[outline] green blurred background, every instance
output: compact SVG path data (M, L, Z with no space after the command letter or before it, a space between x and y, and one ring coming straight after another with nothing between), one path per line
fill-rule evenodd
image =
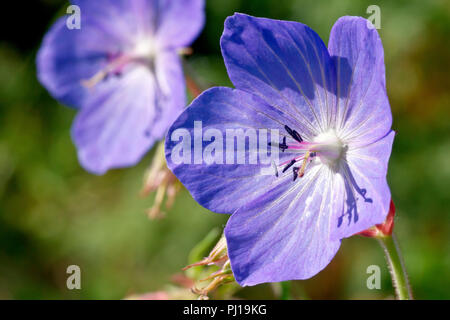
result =
M119 299L131 294L162 290L173 275L186 265L189 251L215 226L223 227L228 217L209 212L201 207L183 189L165 220L149 221L145 210L153 204L153 196L143 198L139 196L145 170L151 164L152 150L137 167L113 171L99 177L88 174L80 168L70 136L70 128L75 112L55 102L36 80L35 55L44 34L54 19L63 14L67 5L66 1L36 0L28 2L11 2L11 11L3 10L1 25L0 64L0 299ZM395 230L400 241L415 297L423 299L450 299L450 293L450 124L450 84L448 73L450 69L450 2L445 0L359 1L291 0L207 0L207 25L194 46L194 55L186 59L195 77L204 88L216 85L230 85L220 54L219 41L225 18L235 12L280 19L299 21L309 25L327 42L330 29L336 20L343 15L370 16L366 12L368 5L377 4L381 9L381 36L385 49L388 92L394 116L394 128L398 133L391 158L388 177L397 210ZM295 282L293 288L295 298L383 299L393 297L393 291L381 248L374 239L355 237L344 240L338 255L326 269L313 279ZM66 288L66 267L72 264L80 265L82 274L82 289L71 291ZM382 272L382 290L369 290L366 286L368 265L380 265ZM268 285L244 289L239 295L248 298L267 298Z

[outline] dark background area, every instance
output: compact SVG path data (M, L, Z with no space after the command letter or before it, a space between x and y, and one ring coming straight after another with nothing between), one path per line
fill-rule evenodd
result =
M172 275L186 265L189 251L214 227L224 226L227 217L209 212L201 207L183 190L165 220L149 221L144 211L153 204L153 196L146 198L138 197L144 174L151 161L153 150L137 167L113 171L100 178L84 172L78 164L75 149L70 139L70 128L75 112L55 102L36 80L35 56L43 36L54 20L65 13L66 1L34 0L25 2L12 1L2 10L0 48L0 298L5 299L97 299L122 298L130 294L166 289ZM368 5L377 4L381 9L381 36L385 49L388 92L394 117L393 129L397 131L388 177L397 211L395 228L404 256L415 296L424 299L450 299L450 219L449 215L450 185L450 86L448 78L450 59L450 3L444 0L380 1L270 0L207 0L207 23L202 34L193 46L194 54L185 60L203 88L215 85L230 85L220 53L219 41L225 18L235 12L302 22L314 29L327 42L330 29L336 20L343 15L370 16L366 12ZM384 299L393 297L393 291L381 248L373 239L355 237L344 240L340 252L330 265L314 279L294 282L294 298ZM66 267L72 264L80 265L82 272L82 290L70 292L66 287ZM366 286L366 268L371 265L380 265L382 272L382 290L369 290ZM264 298L270 285L244 289L240 294L248 298Z

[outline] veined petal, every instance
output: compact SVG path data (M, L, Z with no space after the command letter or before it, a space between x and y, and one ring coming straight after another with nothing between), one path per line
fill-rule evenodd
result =
M118 50L118 46L114 38L104 37L96 39L92 36L96 33L85 32L90 29L87 25L83 30L69 30L66 25L66 18L64 17L57 21L46 35L37 56L37 73L39 81L43 84L53 97L63 103L69 106L79 108L83 103L87 92L81 82L90 78L100 70L106 67L108 63L108 51L114 52Z
M154 33L156 25L155 22L158 16L157 0L94 0L71 0L71 3L80 6L83 23L94 18L98 23L109 26L110 30L123 37L122 40L124 41L132 35L134 36L140 33L145 34Z
M97 0L75 0L71 3L78 5L81 11L81 29L70 29L66 26L67 16L60 18L52 27L46 35L37 56L37 72L39 80L48 90L53 97L64 104L77 108L81 107L88 92L81 82L91 78L107 66L111 59L133 47L140 36L149 35L151 31L154 12L150 5L154 1L140 0L119 0L115 1Z
M232 213L247 202L277 185L292 182L292 173L287 171L289 178L282 180L276 177L271 162L261 166L260 158L255 164L250 164L250 154L262 149L271 151L267 145L271 138L272 130L277 130L280 136L285 134L284 124L292 125L288 118L285 123L279 110L267 105L258 97L242 91L225 88L212 88L201 95L182 113L169 130L166 139L166 158L169 167L186 187L197 202L213 211L221 213ZM233 144L231 150L226 147L227 130L242 130L241 138L247 139L242 135L254 133L258 141L257 145L251 146L249 142L243 154L246 163L237 164L237 143ZM213 161L206 162L205 150L216 138L222 150L219 157L223 162ZM176 160L178 153L177 148L185 142L186 135L189 142L183 152L189 152L187 163ZM292 154L280 152L278 161L282 162L292 158ZM199 137L195 132L195 122L201 123L201 132ZM262 129L266 130L266 141L260 140L259 135ZM231 154L233 159L232 163L227 164L226 156Z
M332 172L326 167L318 165L309 170L303 178L297 183L278 186L236 211L231 217L225 229L229 256L233 273L238 283L243 286L254 285L265 282L275 282L298 279L307 279L318 273L332 260L340 245L340 239L330 240L330 233L332 229L332 212L334 208L331 204L331 199L336 197L335 192L340 192L335 188Z
M300 124L296 127L305 135L313 135L327 129L335 111L335 76L334 67L326 47L318 35L311 29L303 24L295 22L257 18L241 14L236 14L226 19L225 29L221 39L221 46L224 59L230 78L235 86L239 89L251 92L259 96L268 103L281 109Z
M177 48L190 45L200 32L204 25L205 16L204 13L204 0L158 0L158 25L156 35L159 41L164 47Z
M334 223L333 228L332 239L340 239L351 236L375 225L384 222L389 211L391 196L390 190L386 180L388 162L390 155L395 134L392 130L388 135L377 141L366 146L348 150L345 163L341 166L340 175L343 177L345 186L345 201L342 206L337 206L333 216Z
M384 54L382 43L375 28L369 28L370 22L360 17L342 17L335 24L332 29L329 42L329 51L335 63L337 75L338 112L336 123L338 130L342 132L341 138L360 144L370 143L383 137L389 132L392 122L392 116L386 92L385 79Z
M149 127L149 131L156 139L160 139L164 137L169 127L179 115L186 105L186 89L185 82L181 60L177 52L171 50L169 51L162 51L155 57L155 77L157 85L157 101L155 106L157 114L151 127Z
M109 79L101 86L93 88L85 105L77 115L72 130L72 136L78 151L78 155L80 162L85 169L96 174L104 174L108 169L130 166L136 164L149 149L156 139L148 131L155 117L155 99L156 85L153 75L144 67L138 67L126 73L122 78L113 77Z

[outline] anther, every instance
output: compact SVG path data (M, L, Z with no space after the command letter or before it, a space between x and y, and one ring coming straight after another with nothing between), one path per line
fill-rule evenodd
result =
M294 167L293 170L293 181L297 181L296 180L298 177L298 172L300 168L298 167Z
M303 140L299 133L295 130L292 129L286 125L284 127L287 132L291 135L293 139L300 143L304 141Z
M277 165L276 166L275 162L272 161L272 168L273 166L275 173L275 175L278 179L279 175Z
M289 148L286 142L286 137L283 137L283 142L278 145L279 149L280 147L281 152L283 152L287 149L289 149ZM269 146L270 146L273 144L269 142Z
M283 152L287 149L289 148L286 142L286 137L283 137L283 141L282 143L278 145L281 151ZM272 143L270 142L269 141L268 146L272 146Z
M290 163L286 165L282 171L283 173L285 172L296 163L296 161L294 158Z
M282 151L283 153L287 148L288 150L288 147L286 141L286 137L283 137L283 141L281 145L280 144L280 148Z

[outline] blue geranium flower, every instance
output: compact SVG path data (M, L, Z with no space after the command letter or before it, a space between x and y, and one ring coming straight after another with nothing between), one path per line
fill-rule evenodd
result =
M204 0L72 0L71 4L78 5L81 11L81 30L66 28L66 16L59 19L46 35L37 57L38 79L58 101L80 110L72 127L72 136L78 150L78 156L83 168L100 175L113 168L135 165L158 139L162 138L170 125L186 104L184 77L178 50L190 44L198 34L204 23Z
M382 44L377 32L365 19L358 17L341 17L331 31L328 48L313 30L301 23L257 18L241 14L227 18L221 42L222 53L231 80L237 89L213 88L203 93L179 117L172 126L166 138L166 158L170 168L200 204L215 212L232 214L225 229L231 267L238 283L244 286L270 282L310 278L327 266L338 250L343 239L384 221L389 210L390 192L386 179L388 162L394 137L391 112L385 85L385 70ZM244 142L248 147L255 136L251 131L279 132L279 139L270 145L280 152L271 174L267 174L267 165L250 161L253 150L245 148L245 162L236 160ZM227 135L231 130L245 134L240 145ZM267 143L267 137L258 136L258 149ZM200 129L206 133L200 137Z

